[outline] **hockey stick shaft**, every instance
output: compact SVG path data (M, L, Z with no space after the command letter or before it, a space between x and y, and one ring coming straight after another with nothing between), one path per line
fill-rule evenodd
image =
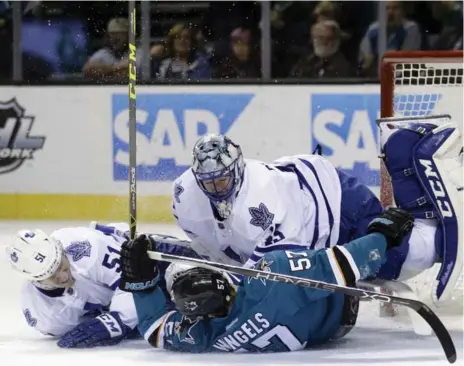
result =
M131 0L129 2L129 16L130 20L129 35L129 69L128 73L129 99L129 211L130 221L129 225L130 229L130 236L131 240L134 240L136 235L137 215L137 202L136 179L136 95L136 14L135 1Z
M184 264L188 265L201 267L212 270L221 270L248 277L282 283L289 283L300 286L333 292L340 292L350 296L357 297L364 300L374 300L386 303L391 303L405 306L414 310L428 323L435 333L440 342L448 361L453 364L456 360L456 349L449 333L443 324L434 312L425 304L419 301L390 295L367 290L343 286L305 278L241 267L198 259L172 255L152 251L148 251L148 256L153 260Z

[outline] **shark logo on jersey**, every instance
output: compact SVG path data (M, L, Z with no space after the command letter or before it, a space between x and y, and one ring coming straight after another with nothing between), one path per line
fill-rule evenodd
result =
M271 225L274 218L274 214L271 213L268 209L264 203L260 203L258 207L251 207L249 208L249 212L252 218L249 223L255 226L260 227L264 230L266 230Z
M177 182L174 188L174 196L177 203L180 203L180 195L184 192L184 188L178 183Z
M19 259L16 252L12 252L14 253L11 253L10 257L12 261L12 262L16 263Z
M230 129L238 120L255 95L247 93L192 93L184 92L163 94L157 93L147 93L137 94L136 132L137 146L137 179L147 181L173 181L191 166L191 151L198 138L209 133L218 133L227 134ZM119 181L128 179L129 167L129 126L128 99L126 93L112 95L113 180Z
M24 315L29 326L34 327L35 327L37 323L37 319L32 317L31 313L29 309L25 309L23 312Z
M375 250L370 251L368 257L370 262L371 261L375 261L380 259L381 257L379 252L378 249L373 249Z
M273 261L269 261L265 258L263 257L257 264L256 262L255 268L261 271L267 272L270 273L271 271L271 266L273 263ZM261 277L258 278L266 287L266 279ZM252 282L250 281L257 278L250 277L248 279L248 283Z
M66 248L65 252L70 255L71 255L74 262L81 260L84 257L90 257L91 251L91 245L89 241L75 241L77 242L72 242L70 246Z
M181 343L182 342L188 343L191 344L195 344L195 340L191 334L191 330L200 322L200 318L193 319L183 316L180 322L175 324L175 331ZM187 332L184 331L187 326Z

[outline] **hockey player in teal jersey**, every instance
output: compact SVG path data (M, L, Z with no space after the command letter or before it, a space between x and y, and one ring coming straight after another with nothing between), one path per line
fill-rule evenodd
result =
M291 284L269 282L245 277L235 286L232 276L222 272L171 263L165 274L167 293L158 284L163 277L154 262L148 258L147 250L151 250L152 242L145 236L141 236L122 245L121 256L121 273L120 290L133 292L139 323L139 331L152 346L181 352L273 352L294 351L340 338L347 334L355 324L358 311L358 300L340 293L302 287ZM410 214L400 209L389 208L369 224L368 235L342 246L318 250L275 251L267 254L255 267L264 270L348 286L355 286L356 281L374 276L386 259L386 251L400 244L403 237L411 231L414 219ZM175 309L169 308L170 299L175 305Z

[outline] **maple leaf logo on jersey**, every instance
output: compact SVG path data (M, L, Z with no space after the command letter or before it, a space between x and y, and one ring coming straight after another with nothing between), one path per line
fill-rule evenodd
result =
M258 207L251 207L249 208L249 212L252 218L249 223L255 226L260 227L264 230L265 230L271 225L274 218L274 214L271 213L268 209L264 203L260 203Z
M177 203L180 203L180 195L184 192L184 188L179 184L176 184L174 188L174 196Z
M29 326L34 327L35 327L37 323L37 319L33 318L29 309L25 309L23 312L24 315Z
M75 262L80 260L84 257L90 257L91 251L91 245L89 241L79 241L75 242L72 242L70 246L64 251L71 256L73 261L75 261Z

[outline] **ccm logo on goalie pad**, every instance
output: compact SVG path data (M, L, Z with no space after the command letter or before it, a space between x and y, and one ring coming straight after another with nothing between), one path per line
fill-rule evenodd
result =
M425 168L424 171L425 174L428 179L429 184L433 192L436 199L437 204L444 218L445 217L453 217L453 211L443 183L438 173L434 170L435 164L430 160L423 159L419 159L420 164Z
M111 338L114 338L122 335L122 330L120 325L118 322L112 315L108 314L103 314L98 317L98 318L103 324L104 326L110 334Z

